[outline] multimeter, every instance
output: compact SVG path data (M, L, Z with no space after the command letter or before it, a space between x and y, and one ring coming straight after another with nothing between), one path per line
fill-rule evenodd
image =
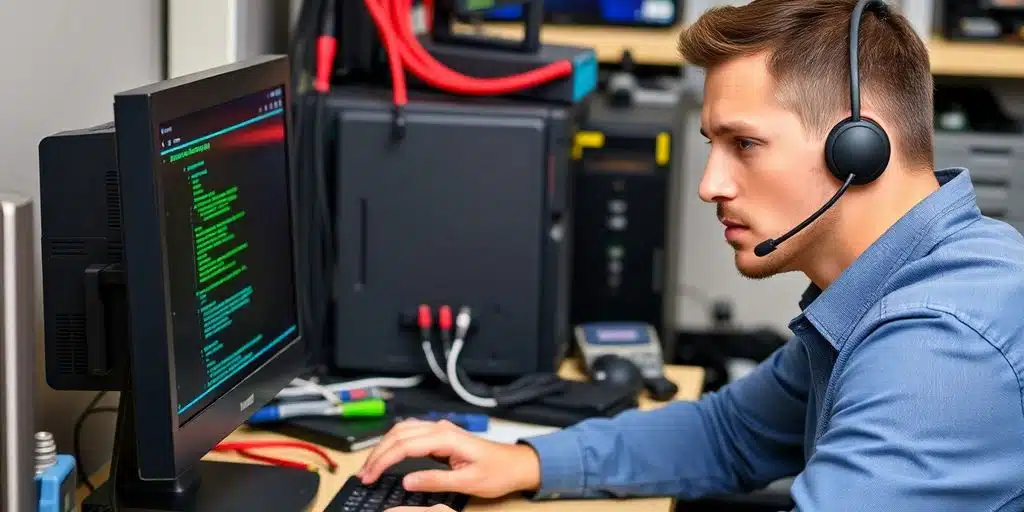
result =
M577 345L583 358L583 363L588 372L598 358L607 355L614 355L632 362L640 371L646 387L655 400L669 400L675 395L678 389L676 385L663 376L663 358L661 344L657 331L649 324L634 322L597 322L581 324L575 327L574 332Z

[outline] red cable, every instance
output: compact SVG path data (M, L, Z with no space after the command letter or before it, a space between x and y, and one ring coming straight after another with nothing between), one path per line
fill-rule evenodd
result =
M454 71L441 64L423 48L412 29L408 14L411 8L411 0L391 0L392 20L398 33L398 38L403 44L403 59L409 63L412 71L428 83L434 82L435 86L457 93L482 95L505 94L531 88L571 74L573 65L567 60L554 62L539 68L512 76L495 78L486 78L470 77Z
M409 0L394 0L389 4L385 0L383 5L374 0L365 0L365 4L380 32L390 59L399 60L405 63L412 72L430 85L453 93L469 95L484 95L505 94L533 87L572 74L572 64L567 61L559 61L531 71L509 77L493 78L469 77L453 71L439 63L420 45L411 28L411 21L407 19L410 8ZM389 21L399 26L398 34ZM397 51L399 58L392 56Z
M336 468L336 464L325 451L313 444L299 441L243 441L239 442L221 442L213 448L218 451L233 451L246 452L249 450L261 448L295 448L302 449L313 452L322 458L329 466L332 471Z
M365 0L365 5L373 18L389 61L389 67L392 80L393 103L397 107L407 105L407 89L401 53L399 49L399 43L394 32L390 30L385 21L387 17L375 0Z

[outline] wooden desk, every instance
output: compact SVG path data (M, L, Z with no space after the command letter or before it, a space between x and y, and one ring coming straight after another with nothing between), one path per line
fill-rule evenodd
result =
M646 65L679 66L685 64L677 52L677 40L683 25L666 28L647 28L545 25L541 31L543 43L593 47L601 63L619 63L624 51L629 50L637 63ZM949 41L939 34L933 34L927 43L933 74L947 76L1024 78L1024 45L998 42ZM517 24L490 23L477 26L457 25L459 32L480 33L497 37L522 39L522 27Z
M473 499L468 511L564 511L568 512L583 511L598 512L602 510L670 510L672 505L671 498L636 499L627 501L593 500L532 502L517 496L511 496L493 500ZM320 472L320 487L311 511L321 511L326 507L341 488L348 477L360 468L370 450L354 453L347 453L327 450L331 457L339 465L335 473ZM665 375L679 386L675 400L695 400L700 396L704 375L703 369L696 367L666 366ZM286 435L253 430L243 427L228 436L227 441L241 441L289 439ZM322 465L322 460L306 451L295 449L273 450L273 455ZM209 453L205 459L211 460L253 463L234 454ZM574 362L567 362L559 372L564 378L583 379ZM105 480L109 470L109 465L94 474L91 480L97 485ZM658 408L662 403L653 402L645 396L640 398L640 409ZM84 499L88 491L82 486L78 492L79 503ZM491 420L498 423L504 420Z

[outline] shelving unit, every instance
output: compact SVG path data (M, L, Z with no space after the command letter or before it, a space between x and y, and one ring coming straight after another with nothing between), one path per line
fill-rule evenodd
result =
M677 53L677 39L681 26L664 29L648 28L628 28L593 26L566 27L549 25L542 28L542 39L545 43L590 46L594 47L601 62L613 63L619 61L624 51L629 50L638 64L671 66L684 64ZM935 75L1004 78L1024 78L1024 46L1007 43L949 41L935 34L928 43L933 71ZM522 30L518 25L496 24L487 24L476 27L459 26L460 31L480 31L484 34L509 38L522 38Z

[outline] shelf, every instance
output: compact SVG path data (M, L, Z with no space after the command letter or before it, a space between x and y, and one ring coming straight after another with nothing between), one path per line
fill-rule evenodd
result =
M949 41L934 35L928 44L931 55L932 70L935 75L1000 78L1024 78L1024 45L1009 43L957 41Z
M614 63L619 61L624 51L628 49L638 64L673 66L684 64L677 51L677 41L681 25L665 29L588 26L569 27L545 25L542 29L542 38L545 43L594 47L600 62ZM1010 43L949 41L937 35L928 42L933 73L937 75L952 75L972 77L1024 78L1024 45ZM520 25L488 24L482 26L483 33L491 36L510 38L522 38L522 29ZM459 31L474 30L461 25Z
M600 62L607 63L619 62L624 51L629 50L637 63L656 65L681 65L682 61L677 52L677 40L681 26L666 28L639 28L592 26L569 27L545 25L541 30L543 43L594 47ZM518 25L488 24L483 26L483 34L497 37L522 39L522 27ZM465 26L459 26L458 30L463 33L472 30Z

